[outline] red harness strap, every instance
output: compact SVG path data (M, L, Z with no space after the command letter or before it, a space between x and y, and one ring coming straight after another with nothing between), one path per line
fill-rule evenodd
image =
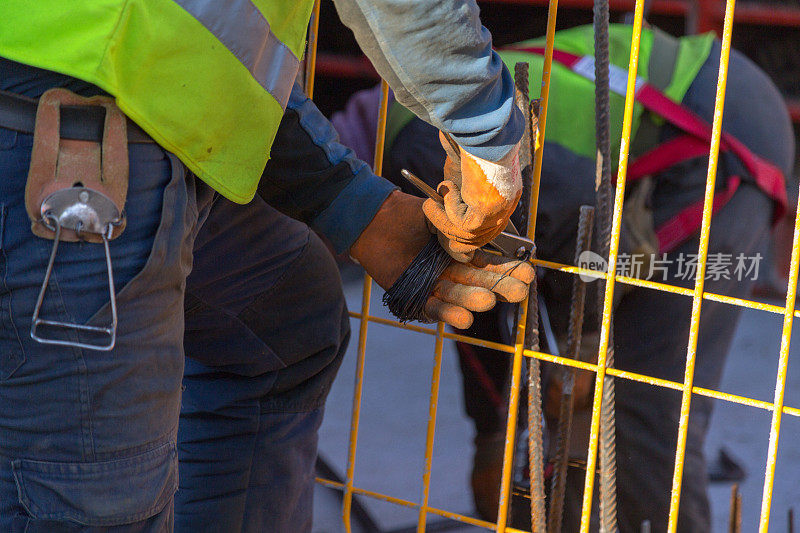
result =
M641 78L637 78L635 99L648 110L662 117L685 133L658 146L641 156L629 165L627 179L631 182L648 175L655 174L681 162L707 154L710 148L712 129L709 124L686 107L672 100L659 90ZM784 174L774 165L755 154L736 138L722 131L720 142L720 150L734 153L745 166L759 188L774 201L773 220L778 221L788 209ZM671 251L698 231L702 218L703 200L687 207L656 230L661 253ZM594 56L580 56L554 49L553 59L583 77L594 81ZM725 191L715 194L713 209L714 214L731 199L741 182L740 176L729 176ZM610 91L623 95L626 91L627 70L610 64ZM519 51L544 55L544 48L534 47L530 48L512 48Z

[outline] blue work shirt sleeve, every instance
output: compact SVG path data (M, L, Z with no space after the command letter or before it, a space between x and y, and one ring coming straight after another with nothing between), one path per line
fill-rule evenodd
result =
M465 150L482 159L498 161L520 140L524 126L522 114L514 104L514 86L512 77L492 48L491 34L480 22L478 5L472 0L333 0L341 19L353 31L360 46L383 78L389 83L398 101L422 119L439 129L450 133Z
M374 216L383 202L396 187L386 180L375 175L367 164L356 157L352 150L339 143L338 135L331 124L305 95L299 85L295 84L288 105L271 150L270 159L258 188L258 194L273 207L290 216L306 223L329 240L338 254L348 250Z

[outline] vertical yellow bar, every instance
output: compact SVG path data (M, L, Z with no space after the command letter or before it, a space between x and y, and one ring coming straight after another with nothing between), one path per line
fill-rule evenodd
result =
M513 356L506 434L502 470L499 505L496 532L503 533L506 529L507 519L510 496L510 489L514 447L518 412L522 356L527 314L527 299L520 304L520 308L516 334L515 349Z
M771 502L774 480L778 445L784 401L784 394L787 378L788 360L798 280L798 264L800 260L800 204L799 202L795 220L795 225L791 255L790 274L787 290L781 343L772 415L768 453L762 499L759 532L767 533L769 524Z
M321 0L315 0L311 17L308 38L304 80L306 93L309 98L313 99L315 76L315 72L317 52L319 20Z
M522 357L524 345L528 303L527 299L521 303L515 341L512 368L503 463L498 514L496 532L503 533L506 529L509 505L514 445L517 425ZM536 137L531 139L535 147L533 177L527 235L533 238L535 234L539 191L543 158L543 149L545 134L553 51L558 0L550 0L549 5L545 55L542 74L541 103ZM538 317L531 317L534 321Z
M423 486L422 497L419 510L417 531L420 533L425 533L427 511L428 507L432 458L437 414L443 347L444 323L440 321L437 325L434 360L429 406L429 415L427 427L425 455L425 463L423 475Z
M535 147L533 177L533 187L531 195L530 210L528 222L528 236L534 240L537 218L539 193L543 160L543 153L549 98L550 81L558 5L558 0L550 0L549 4L546 37L546 42L542 76L542 83L540 95L541 101L536 136L531 135L531 141Z
M356 375L354 391L348 456L342 514L345 530L349 533L351 532L351 508L352 502L354 473L360 413L367 332L372 280L369 275L365 273L363 288L359 336L357 352ZM381 85L382 95L378 119L374 168L375 174L380 175L382 171L388 101L388 84L383 79Z
M669 533L675 533L677 529L682 477L685 457L688 425L699 332L700 317L703 295L714 193L721 135L723 114L728 70L735 0L727 0L721 47L721 54L717 88L706 186L697 265L697 273L693 297L686 365L683 387L671 495L668 529Z
M609 253L608 274L606 280L598 355L597 371L593 401L586 474L585 478L580 533L588 533L595 477L603 387L606 370L606 357L608 349L616 267L620 235L630 141L631 135L640 42L643 16L644 0L636 0L627 83L617 182L616 186Z

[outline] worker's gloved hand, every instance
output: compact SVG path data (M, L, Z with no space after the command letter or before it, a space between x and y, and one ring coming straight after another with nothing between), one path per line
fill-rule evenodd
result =
M441 320L459 329L465 329L471 326L473 321L472 312L481 312L491 310L498 301L513 302L522 301L528 293L528 287L534 277L534 268L526 261L514 260L490 254L481 250L475 250L469 263L453 262L442 274L425 306L425 314L433 321Z
M524 298L535 273L530 263L506 259L480 251L475 253L471 263L453 263L446 269L437 282L425 306L425 317L433 321L443 321L457 328L468 328L473 322L472 312L488 311L499 301L519 302ZM431 238L431 231L422 210L422 199L396 191L390 195L350 250L351 256L356 259L382 288L389 289Z
M431 199L425 201L423 208L426 215L439 232L440 243L455 260L467 263L475 250L486 244L503 231L521 196L521 176L518 153L519 144L498 162L491 162L477 158L450 141L440 132L440 140L447 154L444 169L444 180L438 185L438 192L443 196L444 206Z

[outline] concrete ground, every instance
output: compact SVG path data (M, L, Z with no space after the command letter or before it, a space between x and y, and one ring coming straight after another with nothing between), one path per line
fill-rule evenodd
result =
M435 337L371 323L369 329L355 480L355 486L416 502L421 498L425 440ZM472 426L464 414L460 390L461 382L454 347L446 340L445 345L431 479L430 506L469 515L473 513L468 481L472 450ZM746 479L740 484L743 504L742 532L757 531L771 413L761 409L717 401L707 444L708 457L714 458L722 446L746 468ZM773 398L782 320L782 316L747 310L743 313L723 377L722 391L771 402ZM358 323L353 321L354 337L327 404L326 417L320 432L320 455L343 478L345 471L353 393ZM784 414L779 449L770 531L787 532L787 513L791 507L800 512L800 452L800 419ZM364 529L354 517L354 531L393 532L415 531L418 516L414 510L368 498L358 499L378 529ZM316 490L314 533L335 533L342 531L340 493L318 486ZM715 532L727 531L731 483L712 484L711 492ZM790 364L785 404L800 407L800 364ZM346 272L345 288L351 310L360 310L362 282L357 273ZM484 531L431 515L428 531ZM382 291L373 285L371 314L389 317L380 303ZM800 345L791 349L790 362L800 357Z

